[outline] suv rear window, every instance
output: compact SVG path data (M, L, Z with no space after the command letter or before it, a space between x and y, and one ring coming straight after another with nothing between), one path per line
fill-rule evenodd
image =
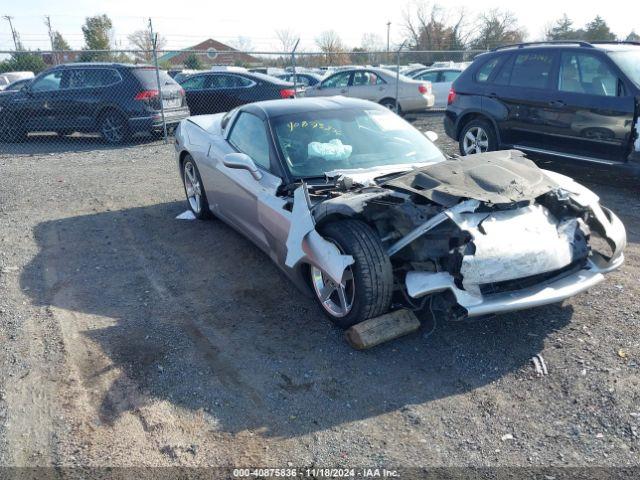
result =
M477 72L475 78L476 81L482 83L486 83L494 70L498 64L500 59L498 56L484 63Z
M131 69L132 73L139 81L143 89L157 89L157 83L156 70L151 67L146 67L142 68L135 68ZM160 69L159 73L161 85L177 85L177 83L170 77L166 71Z
M553 53L529 52L527 53L520 53L511 58L505 63L496 79L497 84L529 88L547 88L553 64L554 57Z

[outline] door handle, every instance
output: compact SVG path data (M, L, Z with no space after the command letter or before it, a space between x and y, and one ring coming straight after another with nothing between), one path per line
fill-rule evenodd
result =
M566 106L566 103L564 101L558 100L554 100L556 101L550 101L549 104L550 106L555 107L562 107Z

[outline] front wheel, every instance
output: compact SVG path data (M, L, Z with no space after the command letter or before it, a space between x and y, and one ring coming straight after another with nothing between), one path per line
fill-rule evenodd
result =
M199 171L192 157L188 155L184 158L182 174L185 192L190 210L191 210L196 218L203 220L210 218L211 214L208 204L206 194Z
M464 126L460 135L459 142L459 149L462 156L497 150L497 138L493 127L488 121L481 119L473 119Z
M341 283L336 285L319 267L310 266L310 280L316 299L332 322L342 328L347 328L368 319L381 315L387 311L391 302L393 283L393 276L391 262L383 247L379 237L373 229L363 222L349 219L327 224L319 232L329 241L335 244L342 254L353 256L354 263L345 270Z

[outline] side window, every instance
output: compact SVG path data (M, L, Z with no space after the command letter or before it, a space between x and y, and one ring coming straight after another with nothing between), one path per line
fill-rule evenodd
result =
M118 82L121 78L117 71L110 69L98 69L93 68L89 69L75 69L69 71L68 82L67 88L92 88L109 86Z
M235 85L233 86L240 87L246 87L251 86L253 82L249 79L245 77L239 76L235 76L237 77L233 77L235 81Z
M373 72L367 71L358 71L354 72L352 84L354 86L363 86L378 85L386 83L380 76Z
M458 78L458 76L462 73L459 71L451 70L449 71L445 71L441 73L443 73L441 81L444 82L452 82Z
M558 81L558 89L562 91L603 96L617 96L618 78L602 60L590 54L568 52L564 52L561 56L560 70Z
M349 78L351 74L350 72L345 72L343 73L339 73L332 76L322 82L322 88L342 88L348 86Z
M232 76L226 75L209 75L207 81L205 85L206 88L232 88L236 86L236 81Z
M486 83L499 62L499 56L484 63L477 72L475 76L476 81L480 83Z
M296 82L298 85L305 86L305 87L309 85L309 80L307 77L299 75L297 75L296 78ZM288 81L292 81L294 79L292 78Z
M421 74L416 77L417 80L428 81L433 82L431 83L436 83L438 79L438 76L439 72L437 71L432 71L430 72L426 72Z
M543 53L533 52L531 53L521 53L516 55L510 77L509 85L518 87L537 88L546 88L550 76L553 63L553 54L549 53Z
M62 71L56 71L48 74L40 78L32 83L31 90L35 92L56 91L61 89L61 81L63 73Z
M182 88L187 91L192 90L196 90L205 88L205 75L198 75L196 76L187 77L181 84Z
M270 169L269 143L264 122L256 116L246 112L242 112L239 116L232 128L229 138L229 142L238 150L250 156L256 164L268 170Z

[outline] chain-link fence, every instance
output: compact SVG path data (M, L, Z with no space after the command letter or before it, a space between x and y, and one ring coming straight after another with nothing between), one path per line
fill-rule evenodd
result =
M16 76L0 95L0 151L29 154L38 152L114 148L121 145L151 145L170 142L172 131L181 120L189 116L225 112L241 105L262 100L285 99L292 101L301 97L341 95L365 99L385 105L401 114L417 114L445 108L450 84L479 52L474 51L306 52L264 52L218 51L211 48L206 50L159 51L153 50L0 52L7 55L38 55L49 67L31 79L26 72Z

